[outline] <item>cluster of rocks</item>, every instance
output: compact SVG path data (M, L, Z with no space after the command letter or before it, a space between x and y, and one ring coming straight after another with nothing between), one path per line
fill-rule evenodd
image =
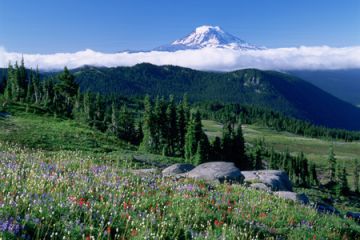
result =
M175 164L165 168L162 172L162 176L170 176L192 178L218 182L221 183L225 181L233 183L243 183L249 187L274 193L276 195L282 198L299 202L305 204L309 203L308 197L304 194L298 194L292 191L292 185L286 173L282 171L274 170L248 171L241 171L231 162L207 162L196 167L190 164Z
M196 167L191 164L174 164L162 170L161 175L165 177L186 178L191 178L204 180L212 182L221 183L226 182L243 184L248 187L269 192L281 198L294 201L308 206L310 203L309 199L306 194L293 192L292 184L286 172L278 170L241 171L231 162L209 162L196 166ZM340 213L337 209L330 205L322 203L313 203L312 206L320 213L329 213L339 215ZM156 173L155 169L134 170L134 173L141 175L151 173ZM347 216L356 219L360 220L360 213L347 212Z

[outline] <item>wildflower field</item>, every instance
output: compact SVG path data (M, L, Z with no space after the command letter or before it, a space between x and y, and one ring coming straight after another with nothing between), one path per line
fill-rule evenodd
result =
M350 219L329 215L319 215L315 210L276 197L268 193L250 189L240 185L214 184L185 179L162 178L156 175L140 176L132 175L127 169L130 163L125 161L104 162L100 164L97 158L80 152L62 151L54 152L32 151L0 143L0 239L207 239L360 239L360 226Z

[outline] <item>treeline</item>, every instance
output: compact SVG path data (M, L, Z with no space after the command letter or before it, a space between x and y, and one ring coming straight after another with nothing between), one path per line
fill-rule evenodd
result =
M314 163L310 163L302 151L295 156L291 155L289 151L281 152L276 151L272 148L267 147L264 140L257 140L254 145L250 150L249 148L248 154L253 160L254 165L253 166L254 169L277 169L285 171L288 175L290 179L295 186L307 187L319 185L316 166Z
M203 117L224 123L230 119L241 119L244 124L252 124L257 123L273 129L277 131L287 131L296 134L308 137L321 138L339 139L347 141L351 141L360 140L360 133L358 132L339 129L335 129L318 126L306 121L288 117L280 113L253 106L245 106L238 104L207 103L206 103L200 103L196 105L202 110L200 110Z
M251 169L251 160L245 155L245 146L241 125L234 129L234 124L227 124L224 128L223 139L217 138L211 143L202 128L201 117L199 111L191 111L185 94L183 100L176 104L173 96L170 96L168 101L163 98L156 97L155 102L152 102L149 96L145 96L144 103L143 126L143 139L140 145L140 149L147 152L169 156L176 156L185 158L186 162L191 163L196 165L202 163L210 161L229 161L233 162L241 169Z
M142 138L141 122L136 127L135 117L133 112L129 111L125 104L120 105L113 96L105 97L99 94L94 94L87 92L81 94L80 89L73 76L65 66L63 73L41 80L39 71L26 71L23 60L19 66L16 62L14 66L9 64L7 77L3 82L3 103L4 108L8 102L20 102L40 106L50 113L57 117L73 118L86 123L90 126L95 128L103 132L107 132L133 144L139 144Z

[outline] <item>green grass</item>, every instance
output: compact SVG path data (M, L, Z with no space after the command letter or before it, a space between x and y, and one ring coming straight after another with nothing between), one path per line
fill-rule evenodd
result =
M86 124L80 123L74 120L56 118L53 116L42 112L40 108L31 107L27 107L24 105L14 104L10 106L9 111L10 115L0 121L0 141L4 141L19 144L31 148L37 148L54 151L59 150L78 150L98 152L106 152L113 151L125 148L130 148L130 145L113 137L90 128Z

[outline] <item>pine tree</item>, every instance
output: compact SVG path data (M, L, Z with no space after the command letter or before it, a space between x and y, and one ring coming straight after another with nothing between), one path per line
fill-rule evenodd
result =
M318 185L319 183L317 175L316 166L315 164L311 164L310 167L310 180L312 185Z
M111 108L111 121L108 128L109 132L110 132L116 136L118 137L119 135L119 123L117 110L114 102L113 101Z
M18 74L17 73L18 89L18 96L19 100L24 101L26 97L27 83L28 82L27 73L24 63L24 58L22 57L20 66L17 68Z
M177 114L176 112L177 118L178 135L177 140L177 151L178 151L180 156L183 157L184 157L185 136L186 134L186 124L185 115L183 107L183 104L179 104L177 107Z
M353 177L354 183L354 189L356 193L359 193L360 191L360 181L359 177L360 171L360 165L358 160L355 160L354 175L354 179Z
M246 170L251 168L251 163L249 162L245 153L245 141L243 135L241 123L240 121L233 136L233 149L232 151L233 155L232 160L235 164L236 166L242 170Z
M255 170L259 170L263 168L262 163L262 150L260 146L261 145L257 145L255 148L255 150L253 156L253 167Z
M192 162L194 165L198 165L203 163L208 162L209 144L206 136L204 136L198 143L197 145L197 149L194 157Z
M233 135L234 137L233 125L229 122L227 122L223 127L223 128L222 149L224 161L231 161L232 157L234 156L233 151L234 146L233 145Z
M150 98L147 94L144 100L144 105L143 126L143 135L144 135L141 143L139 149L148 152L154 152L155 150L154 132L154 119L152 110L152 106Z
M106 130L105 127L103 120L104 120L104 104L101 96L98 92L96 95L94 106L94 115L93 117L94 127L101 131L105 131Z
M278 168L277 157L274 149L272 146L270 153L269 161L270 169L278 169L279 167Z
M141 121L138 121L136 131L136 141L135 145L139 145L142 141L144 136L143 130L142 123Z
M11 74L10 76L9 74L9 78L11 82L11 93L12 97L11 99L15 101L19 101L20 100L20 96L21 92L19 83L20 81L20 76L19 71L20 73L19 67L17 62L16 61L15 66Z
M120 138L132 143L135 141L135 128L134 123L135 125L134 119L131 113L130 113L125 105L123 105L120 111L119 116L119 138Z
M31 83L32 81L34 92L35 104L39 104L40 103L41 95L40 78L39 70L37 67L35 74L32 74Z
M347 174L346 169L344 166L341 171L340 169L338 172L338 183L336 189L337 194L340 195L345 195L349 192L349 188L347 178Z
M6 84L4 94L4 96L7 101L11 101L13 98L13 92L12 94L13 86L12 86L14 79L13 80L14 71L13 66L9 63L8 67L8 71Z
M187 125L190 121L191 114L190 113L190 108L188 100L188 96L186 92L183 96L183 99L182 104L184 112L185 123L186 127Z
M334 182L335 181L336 173L336 159L334 151L332 144L329 149L328 161L329 167L330 182Z
M27 102L30 103L34 102L35 101L34 90L34 86L32 81L34 78L33 76L34 74L32 70L30 72L30 77L27 84L26 99Z
M55 86L55 89L57 93L61 95L61 97L59 96L57 97L57 101L60 101L60 99L64 99L65 112L66 116L71 116L72 114L73 103L73 99L76 95L79 87L77 83L75 81L75 77L71 74L67 68L68 67L65 67L63 72L62 73L58 75L58 81Z
M221 139L219 137L215 137L215 139L212 144L211 149L211 153L210 160L213 161L223 161L222 157L223 157L221 145Z
M83 104L84 118L87 123L91 126L93 125L94 111L92 100L92 97L89 92L85 92L83 99Z
M197 148L199 141L203 138L205 134L203 133L202 128L201 119L199 111L196 111L191 117L187 129L185 140L185 158L188 163L192 162L197 150Z
M178 133L177 120L177 115L176 108L173 95L170 95L169 100L169 101L166 112L167 126L167 133L166 131L167 139L168 151L168 155L173 156L174 156L176 149L176 144L178 141L178 137L179 137Z

